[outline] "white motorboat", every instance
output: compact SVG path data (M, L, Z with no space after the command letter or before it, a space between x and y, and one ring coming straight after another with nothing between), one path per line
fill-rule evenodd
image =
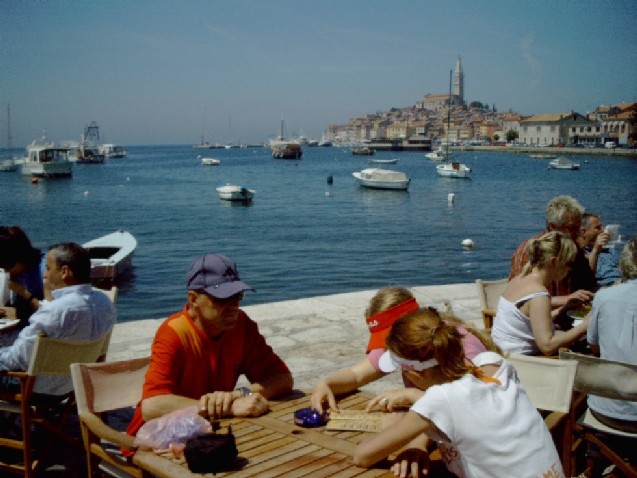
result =
M470 178L471 174L471 168L462 163L453 161L455 162L446 162L442 164L437 165L436 170L439 175L444 177L455 178L461 178L465 179Z
M370 163L383 164L395 164L400 160L397 158L394 158L390 159L370 159L366 160Z
M216 189L217 193L218 192L220 199L230 201L236 201L251 202L254 196L256 191L241 186L228 184L224 186L218 187Z
M57 146L51 142L46 142L44 136L40 141L34 140L27 148L27 155L21 159L22 164L21 169L22 174L34 177L52 178L71 177L72 173L73 163L69 161L67 156L68 148Z
M563 157L558 158L553 160L549 162L548 168L551 169L576 170L579 170L580 164L571 161Z
M13 158L8 158L10 159L5 159L1 161L0 162L0 172L12 172L17 170L18 169L18 165Z
M200 159L202 165L207 165L211 166L218 165L222 162L221 161L217 159L209 157L204 157L198 154L197 158Z
M137 245L137 241L131 233L121 230L114 232L82 244L89 251L91 262L91 280L97 282L108 281L113 281L123 272L132 267L133 254Z
M127 156L127 152L125 148L121 146L114 144L103 144L99 149L100 153L104 155L107 158L123 158Z
M430 152L425 155L428 159L435 161L442 161L450 159L451 155L448 151L443 150L442 148L438 148L437 150Z
M411 179L403 172L377 168L368 168L360 171L352 173L361 186L378 189L407 190Z

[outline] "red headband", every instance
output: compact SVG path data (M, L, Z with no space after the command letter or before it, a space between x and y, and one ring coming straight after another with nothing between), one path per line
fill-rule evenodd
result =
M366 319L371 335L366 354L377 348L385 348L384 342L390 328L397 319L413 311L418 310L419 305L413 297L395 306L367 318Z

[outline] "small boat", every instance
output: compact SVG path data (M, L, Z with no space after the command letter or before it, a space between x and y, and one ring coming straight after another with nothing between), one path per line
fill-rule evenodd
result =
M137 242L133 235L126 231L120 230L113 233L108 234L83 244L83 247L89 251L91 263L91 280L96 282L113 281L123 272L132 267L133 254L137 246Z
M551 161L550 162L548 168L551 169L576 170L579 170L580 164L571 161L563 157L560 157Z
M394 158L390 159L370 159L366 160L370 163L383 164L395 164L400 160L397 158Z
M402 172L377 168L368 168L360 171L352 173L361 186L377 189L407 190L410 182L410 178L406 174Z
M442 148L438 148L437 150L430 152L425 155L428 159L435 161L444 161L450 159L451 155L448 151L443 150Z
M53 178L72 177L72 173L73 163L68 160L68 148L57 146L54 143L46 141L46 136L41 139L33 141L27 148L27 155L22 159L21 171L23 175L27 175L32 177Z
M352 154L355 155L374 155L375 151L372 149L368 147L359 147L361 148L356 148L352 149Z
M221 161L217 159L209 157L202 157L200 154L196 157L201 160L201 164L203 165L207 165L211 166L218 165L222 162Z
M127 152L125 148L121 146L113 144L103 144L99 149L100 153L104 155L107 158L123 158L127 156Z
M251 202L254 196L256 191L241 186L228 184L227 185L215 188L219 195L220 199L230 201L236 201Z
M556 159L557 157L556 155L552 154L530 154L529 157L533 159Z
M440 164L436 166L436 170L439 175L444 177L455 178L460 178L465 179L470 178L471 174L471 168L462 163L453 161L455 162L447 162Z
M79 164L100 164L104 162L105 156L101 151L101 147L99 133L99 128L96 121L92 121L88 126L86 126L82 135L82 139L76 152L76 162Z
M284 122L281 118L280 134L277 138L270 140L269 144L272 150L272 157L275 159L301 159L303 153L301 145L298 141L286 140L284 136Z

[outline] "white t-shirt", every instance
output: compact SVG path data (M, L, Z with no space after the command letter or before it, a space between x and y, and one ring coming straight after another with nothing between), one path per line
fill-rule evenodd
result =
M431 437L438 441L438 445L449 470L462 478L533 478L538 477L560 478L564 476L560 460L547 427L521 386L514 367L495 352L485 352L476 356L473 361L476 366L491 364L500 366L493 378L499 379L500 384L482 381L470 374L452 382L431 387L410 409L432 422L448 437Z

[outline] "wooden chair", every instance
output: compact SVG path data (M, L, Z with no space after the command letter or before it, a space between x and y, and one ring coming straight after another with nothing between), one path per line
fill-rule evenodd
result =
M20 417L21 427L21 439L0 437L0 447L22 451L22 463L13 463L8 460L0 462L0 473L5 472L20 474L28 478L32 477L44 459L44 454L55 439L59 438L81 449L81 443L74 437L63 429L66 420L72 411L75 403L73 392L60 397L34 395L34 386L38 377L43 375L70 376L70 364L77 361L94 362L105 356L110 340L110 332L95 340L89 341L75 341L37 336L27 372L19 371L0 372L0 376L5 376L19 379L20 389L14 393L0 390L0 410ZM51 439L41 450L33 451L32 430L33 425L48 432Z
M514 365L521 383L534 406L539 410L543 412L544 420L552 436L563 465L565 476L570 476L570 461L564 462L570 460L572 445L572 422L569 415L577 366L577 362L573 360L553 360L545 357L531 356L510 353L506 359Z
M478 295L481 305L484 328L490 331L493 325L493 321L496 314L499 299L508 282L508 278L490 281L479 279L476 280L476 284Z
M143 476L140 469L120 453L119 447L135 450L133 437L108 425L105 420L106 412L133 407L141 400L144 377L150 361L149 357L137 359L99 363L75 363L71 365L71 370L88 469L89 478L97 475L97 467L118 470L118 476L127 475L138 478Z
M613 399L637 402L637 365L614 361L568 351L560 350L560 360L575 360L578 364L574 389L586 395L593 395ZM629 433L612 428L598 421L586 405L583 414L579 416L573 427L574 440L581 439L585 445L590 444L599 449L600 453L614 464L625 477L637 478L637 462L629 463L613 448L613 444L609 437L630 439L637 440L637 433ZM588 463L589 468L594 468L594 457Z

